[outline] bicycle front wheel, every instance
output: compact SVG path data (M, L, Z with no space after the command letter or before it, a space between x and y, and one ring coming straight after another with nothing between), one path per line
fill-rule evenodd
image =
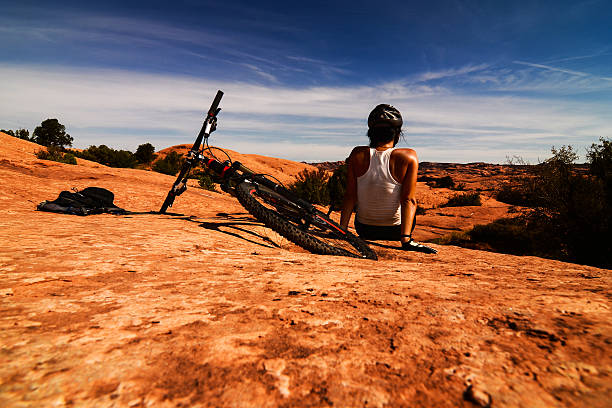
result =
M351 233L342 229L338 224L322 212L317 210L313 213L307 212L290 198L255 183L243 182L236 187L236 195L242 206L260 221L273 230L294 243L313 253L371 259L376 260L377 255L363 240Z

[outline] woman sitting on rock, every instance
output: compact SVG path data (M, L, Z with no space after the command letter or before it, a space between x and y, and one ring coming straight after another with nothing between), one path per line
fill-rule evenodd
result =
M346 191L342 208L340 225L347 230L352 212L356 208L355 228L358 235L365 240L397 240L401 242L402 249L427 253L436 253L436 250L413 241L412 234L415 226L417 202L415 198L418 166L417 154L413 149L395 147L399 140L403 122L400 112L392 106L382 103L374 108L368 118L368 128L369 146L358 146L353 149L348 159L348 171Z

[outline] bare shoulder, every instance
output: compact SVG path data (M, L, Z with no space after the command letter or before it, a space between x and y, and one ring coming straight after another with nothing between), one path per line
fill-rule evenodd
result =
M369 159L369 147L365 146L356 146L351 152L350 156L349 156L348 160L353 164L361 163Z
M367 170L369 166L370 153L369 152L369 147L365 146L356 146L352 151L348 159L349 167L349 173L352 169L352 173L355 177L359 177L364 174Z
M353 148L349 157L356 157L361 156L367 153L369 156L369 147L367 146L357 146Z
M397 148L392 152L391 157L393 160L397 160L403 163L408 164L418 164L418 159L416 151L412 149L408 148Z

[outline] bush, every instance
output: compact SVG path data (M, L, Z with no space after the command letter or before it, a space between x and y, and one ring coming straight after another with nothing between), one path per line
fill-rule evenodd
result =
M477 192L473 193L459 194L452 197L444 204L439 207L448 207L471 206L478 206L482 205L480 194Z
M190 178L198 180L198 183L201 188L211 191L216 191L216 184L219 184L220 181L219 176L207 169L197 171L191 174Z
M210 176L206 175L202 175L197 178L198 180L199 186L204 189L211 191L216 191L216 186L213 180Z
M612 155L612 141L600 138L600 143L592 145L588 152L589 175L582 175L575 170L573 163L578 157L570 146L564 146L559 149L552 148L552 157L537 166L532 166L528 177L522 176L512 181L502 189L501 201L532 207L523 211L522 216L511 220L499 220L487 225L476 226L468 233L469 243L463 242L463 246L475 246L481 245L497 251L525 255L533 255L608 268L612 266L612 252L610 242L612 219L612 191L611 187Z
M434 182L435 187L442 188L447 188L451 189L455 187L455 184L451 177L447 175L436 180Z
M466 232L453 232L449 235L447 235L437 238L432 239L428 242L430 242L442 245L452 245L464 247L469 248L477 248L473 244Z
M503 218L486 225L476 225L467 234L472 241L488 244L489 249L496 251L518 255L533 254L532 245L532 240L525 220L521 218Z
M590 173L602 183L604 187L607 199L608 207L612 198L612 141L600 138L600 145L592 144L587 153L587 158L589 162L589 167Z
M81 158L99 163L110 167L119 168L133 168L139 163L132 152L124 150L117 150L110 148L105 145L98 146L91 146L81 152L75 152L76 156Z
M41 125L35 128L31 141L44 146L56 146L62 148L72 145L73 138L65 132L65 126L59 123L58 119L47 119L41 123Z
M426 182L427 185L434 188L447 188L451 189L455 188L455 184L451 176L446 176L441 177L423 176L418 178L417 181Z
M465 191L466 187L466 183L462 182L461 182L457 184L455 184L455 186L451 188L456 191Z
M495 193L495 198L499 201L507 204L526 207L533 207L535 204L534 200L535 196L533 183L527 177L523 177L519 180L515 180L514 182L509 182L503 183L499 189Z
M134 156L139 163L144 164L149 164L158 156L154 154L155 148L152 144L146 143L138 146L137 150L134 154Z
M58 147L54 146L50 146L45 150L40 150L35 153L36 157L43 160L49 160L63 163L67 164L76 165L77 163L76 159L74 155L70 153L65 153Z
M348 172L348 167L346 164L342 164L334 170L333 174L329 178L327 182L327 188L329 196L330 204L330 210L334 211L341 210L346 190L346 183Z
M314 170L310 170L306 169L299 173L296 181L288 187L294 194L306 201L313 204L317 204L326 205L330 203L329 192L327 186L327 182L329 177L326 171L322 169Z
M183 155L178 153L174 151L172 151L162 159L157 160L153 165L152 168L154 171L173 176L177 174L180 170L184 162Z

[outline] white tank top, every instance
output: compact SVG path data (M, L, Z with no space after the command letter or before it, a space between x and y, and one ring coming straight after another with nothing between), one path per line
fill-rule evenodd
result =
M401 224L400 197L402 185L392 177L389 166L391 153L396 148L391 148L384 151L378 151L374 148L370 148L370 161L368 170L365 174L357 178L357 207L356 218L360 223L369 225L386 226L397 225Z

